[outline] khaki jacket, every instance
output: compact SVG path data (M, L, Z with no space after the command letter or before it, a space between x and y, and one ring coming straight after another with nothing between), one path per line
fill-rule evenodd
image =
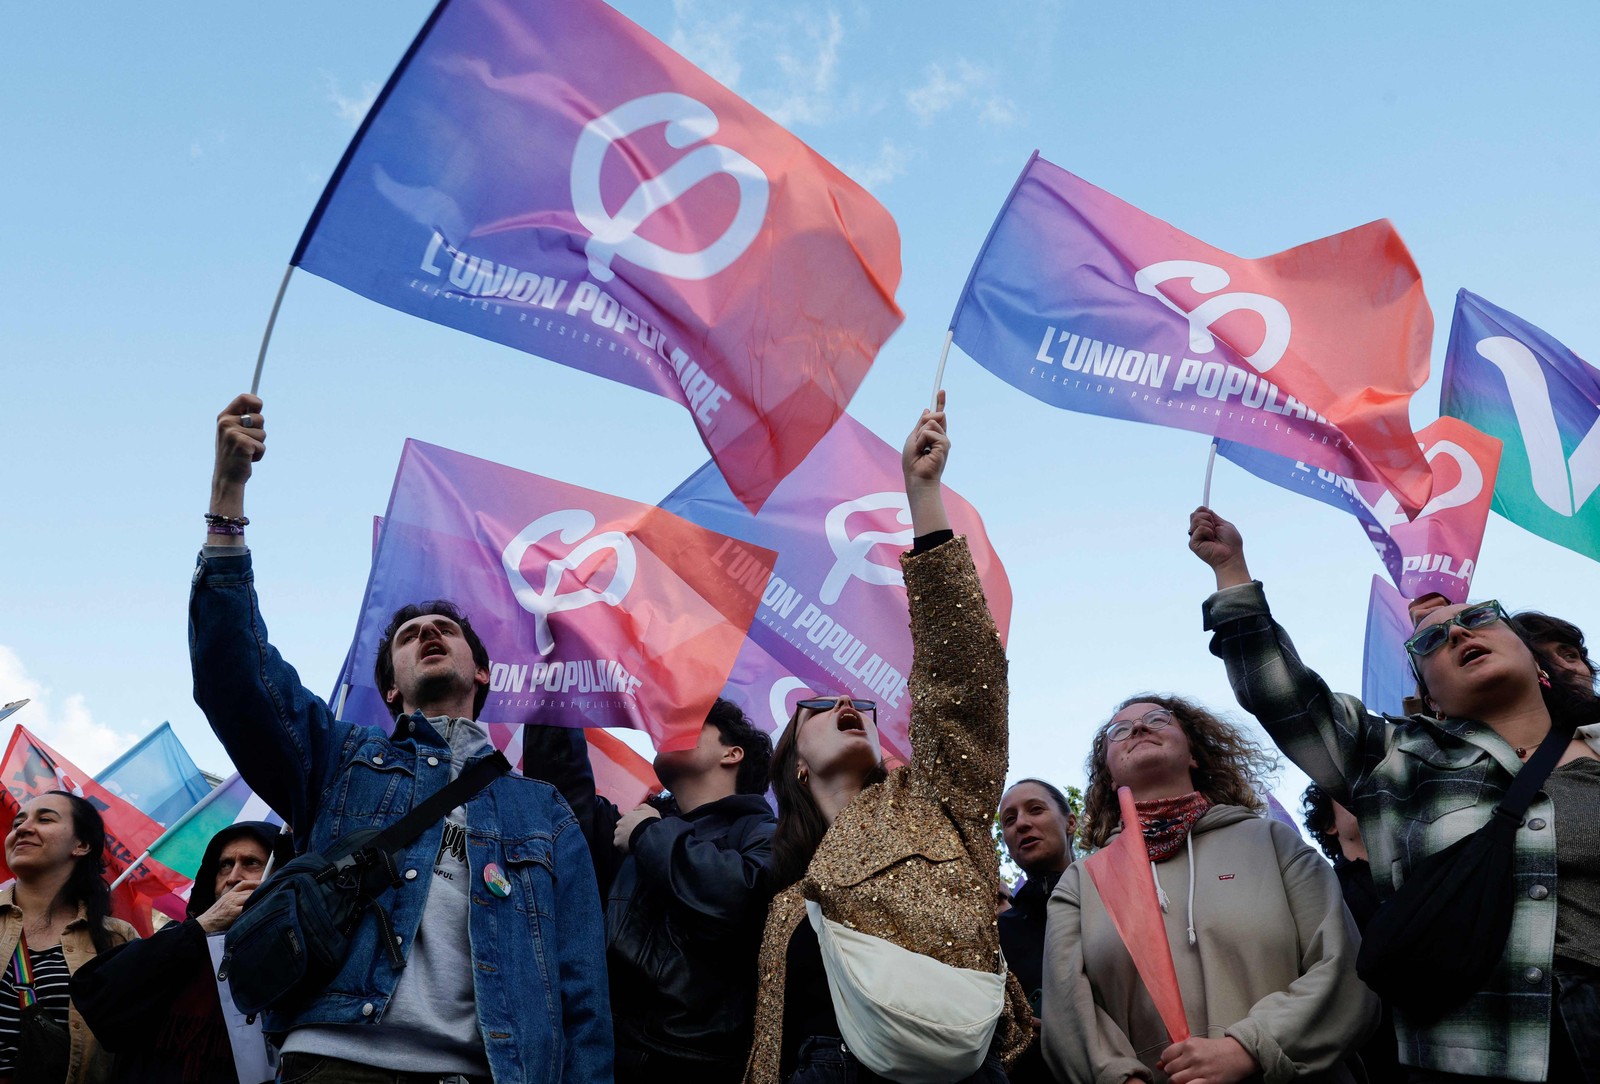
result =
M910 604L914 659L910 681L912 763L893 770L885 782L865 788L838 816L823 839L802 881L777 894L769 912L759 963L754 1046L745 1079L753 1084L776 1084L779 1076L788 944L805 915L805 899L818 900L826 917L956 967L995 972L1002 966L994 906L999 884L998 863L990 828L1007 770L1007 661L964 538L957 538L902 562ZM1008 1002L997 1026L995 1048L1008 1063L1029 1043L1032 1013L1015 977L1007 982Z
M81 1017L75 1003L69 1007L68 1023L71 1045L68 1073L65 1084L102 1084L110 1078L114 1057L101 1049ZM97 954L89 934L85 909L80 905L78 916L66 926L61 941L68 970L72 973ZM8 887L0 892L0 966L9 966L23 927L23 915L14 902L14 887ZM114 940L120 943L137 939L137 933L127 922L109 917L106 921Z
M1188 846L1155 867L1168 901L1165 924L1189 1029L1195 1037L1234 1037L1263 1069L1258 1079L1273 1084L1294 1080L1347 1084L1356 1080L1345 1060L1369 1034L1377 1019L1378 1002L1354 971L1360 940L1332 867L1289 826L1233 805L1211 807L1193 827ZM1082 861L1068 868L1049 901L1042 1011L1044 1057L1058 1079L1069 1084L1122 1084L1130 1078L1163 1084L1168 1078L1154 1066L1169 1042L1165 1028Z

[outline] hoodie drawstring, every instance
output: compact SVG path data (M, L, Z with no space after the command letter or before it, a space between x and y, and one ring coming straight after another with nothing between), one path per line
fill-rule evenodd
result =
M1187 923L1187 938L1189 946L1194 946L1198 943L1194 915L1196 884L1196 877L1192 838L1192 832L1185 840L1189 862ZM1168 913L1170 901L1160 881L1156 863L1152 861L1150 866L1158 902L1163 913Z

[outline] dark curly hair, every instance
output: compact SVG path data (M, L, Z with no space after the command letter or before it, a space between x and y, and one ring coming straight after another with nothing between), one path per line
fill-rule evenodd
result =
M1232 725L1191 700L1175 696L1142 692L1119 703L1112 715L1136 703L1151 703L1170 711L1188 738L1197 767L1190 771L1196 789L1214 804L1236 805L1260 812L1265 808L1261 795L1267 791L1268 781L1280 766L1276 756ZM1107 765L1108 727L1103 725L1096 734L1085 766L1089 784L1085 794L1083 824L1079 834L1090 847L1104 847L1121 823L1120 809Z
M714 703L705 722L717 728L721 744L725 747L739 747L745 752L736 774L735 789L738 794L761 794L766 792L773 749L770 736L756 727L735 703L719 696Z
M1301 796L1301 817L1307 833L1312 837L1329 860L1337 863L1342 860L1343 853L1335 832L1335 818L1332 798L1313 782L1306 787Z

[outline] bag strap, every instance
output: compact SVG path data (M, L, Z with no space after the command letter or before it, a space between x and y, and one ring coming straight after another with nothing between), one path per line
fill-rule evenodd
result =
M12 956L11 967L14 987L18 995L19 1009L25 1009L36 1003L37 997L33 987L33 971L26 945L25 932L19 930L19 939Z
M464 770L453 780L432 794L398 821L386 828L370 841L367 846L381 852L391 852L411 842L432 824L446 816L450 810L462 805L486 787L496 778L510 771L511 765L503 753L497 750Z
M1535 794L1548 777L1573 737L1575 730L1552 721L1551 728L1538 747L1516 775L1504 798L1494 812L1519 825L1530 805Z

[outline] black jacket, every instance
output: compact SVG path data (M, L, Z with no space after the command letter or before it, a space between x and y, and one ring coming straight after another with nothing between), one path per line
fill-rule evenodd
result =
M1035 1017L1039 1016L1043 974L1047 902L1061 875L1057 873L1037 878L1030 877L1014 895L1011 909L1000 915L997 923L1002 951L1011 973L1017 977L1029 999ZM1045 1065L1036 1033L1034 1039L1008 1070L1008 1078L1015 1084L1050 1084L1054 1079Z
M293 857L287 838L268 822L242 822L218 832L205 850L188 903L186 921L170 923L149 938L127 942L90 960L73 975L71 995L85 1022L104 1048L118 1055L112 1080L129 1084L237 1084L233 1055L205 933L197 919L215 903L215 883L221 851L228 842L247 834L277 853L277 866Z
M776 822L764 796L736 794L679 816L671 800L651 800L665 814L636 828L626 857L613 848L613 834L623 811L596 794L582 730L531 726L524 729L523 773L557 786L572 808L590 844L605 914L613 1020L619 1067L631 1063L630 1054L643 1054L650 1065L664 1059L723 1063L741 1070L751 1044L757 976L756 965L770 892L764 881Z
M647 821L634 833L630 855L622 860L605 898L608 963L616 1040L620 1059L631 1049L676 1058L744 1063L751 1040L757 979L756 961L766 916L765 868L770 860L775 818L762 795L736 795L696 808L688 814Z

